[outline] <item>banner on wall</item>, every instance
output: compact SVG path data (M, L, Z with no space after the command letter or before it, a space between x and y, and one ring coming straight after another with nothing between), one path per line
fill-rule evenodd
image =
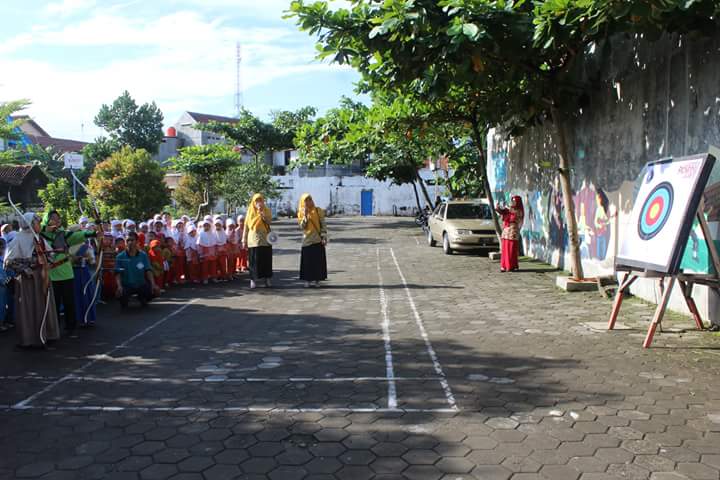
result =
M620 250L616 259L616 265L649 270L670 274L678 273L680 265L706 184L716 158L708 154L692 156L649 162L641 172L640 184Z

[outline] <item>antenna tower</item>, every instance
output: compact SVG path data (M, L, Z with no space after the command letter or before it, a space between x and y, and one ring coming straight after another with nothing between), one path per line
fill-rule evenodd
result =
M241 71L242 51L240 42L237 42L236 47L236 82L235 103L236 117L239 117L243 106L243 97L241 77Z

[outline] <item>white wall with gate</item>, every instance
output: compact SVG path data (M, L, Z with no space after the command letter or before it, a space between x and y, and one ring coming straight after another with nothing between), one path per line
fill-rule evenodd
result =
M412 184L396 185L389 181L380 181L362 176L320 177L305 177L297 175L274 176L273 179L281 185L281 197L271 202L281 214L287 212L296 212L300 196L305 193L310 193L318 206L327 210L329 214L342 215L360 215L362 191L372 191L372 214L380 216L394 215L401 216L412 216L418 211ZM428 192L432 200L437 195L445 195L445 189L434 186L435 176L430 170L424 169L419 172L425 181ZM425 200L418 186L421 205L425 206Z

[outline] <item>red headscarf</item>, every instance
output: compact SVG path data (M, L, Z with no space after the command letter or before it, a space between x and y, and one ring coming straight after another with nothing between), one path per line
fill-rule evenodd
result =
M515 204L515 206L510 208L514 208L517 212L516 214L521 215L519 216L524 217L524 209L522 199L519 195L515 195L511 197L511 201Z
M158 240L152 240L149 245L148 255L152 263L157 263L161 264L165 261L161 251L154 250L155 248L160 246L161 242Z

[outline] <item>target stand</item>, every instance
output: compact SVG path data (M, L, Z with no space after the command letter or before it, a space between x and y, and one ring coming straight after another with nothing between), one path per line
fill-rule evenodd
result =
M666 311L672 291L676 283L680 286L685 301L698 329L704 329L704 324L692 294L695 284L704 285L720 295L720 259L704 214L703 192L715 160L712 155L705 154L675 159L667 159L648 163L640 177L640 185L624 240L615 262L615 272L624 274L616 292L607 330L613 330L625 295L638 278L658 279L661 296L643 344L644 349L649 347ZM685 273L680 268L682 257L689 240L693 223L697 218L714 270L712 274Z

